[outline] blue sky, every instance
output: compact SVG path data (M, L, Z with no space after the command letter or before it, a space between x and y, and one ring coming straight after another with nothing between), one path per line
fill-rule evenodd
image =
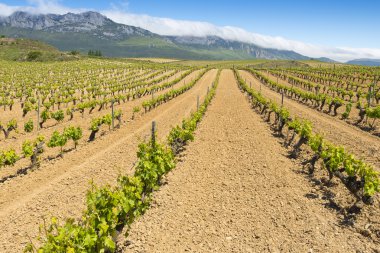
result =
M373 1L303 0L284 1L276 0L247 1L239 0L229 1L225 0L213 1L198 0L186 1L152 0L104 1L95 1L83 0L79 1L29 0L0 0L0 4L12 7L34 7L42 12L49 10L61 13L71 9L75 12L89 9L96 10L108 16L118 22L141 26L154 32L161 33L185 35L204 35L195 29L204 29L204 33L215 33L210 35L224 35L228 38L242 38L242 41L251 42L258 42L259 45L278 48L295 50L299 52L312 54L318 46L319 53L338 59L355 58L359 56L374 58L380 51L380 15L376 12L380 11L380 1L372 0ZM244 29L244 33L240 34L241 30L225 29L226 25ZM174 23L179 20L194 21L196 23ZM344 50L351 51L351 56L344 56ZM257 35L253 37L247 33L253 33ZM351 50L356 48L361 48L361 50L353 51ZM207 24L199 23L199 21L207 22ZM369 51L364 49L375 49ZM168 20L158 18L168 18Z

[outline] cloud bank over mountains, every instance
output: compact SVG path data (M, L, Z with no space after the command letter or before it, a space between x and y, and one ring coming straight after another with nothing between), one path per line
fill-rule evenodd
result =
M131 13L124 8L119 8L113 5L108 9L102 10L96 10L89 8L85 8L75 9L67 7L54 0L28 0L29 5L23 6L13 6L0 3L0 16L8 16L17 11L25 11L34 14L46 14L50 13L59 14L64 14L70 12L75 13L79 13L90 10L97 11L118 23L140 27L161 35L192 36L218 36L224 39L250 43L267 48L273 48L285 50L292 50L298 53L311 57L326 57L340 61L344 61L361 58L380 59L380 48L361 48L337 47L317 45L291 40L278 36L274 37L250 32L238 27L226 26L217 26L207 22L179 20ZM128 4L124 4L124 7Z

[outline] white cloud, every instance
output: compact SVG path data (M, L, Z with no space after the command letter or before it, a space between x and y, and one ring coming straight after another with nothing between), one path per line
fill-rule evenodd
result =
M48 14L52 13L57 14L64 14L70 12L75 13L79 13L87 10L89 9L75 9L66 7L60 4L58 1L54 0L28 0L29 5L27 6L12 6L0 3L0 16L8 16L15 12L16 11L23 11L28 12L32 14Z
M380 58L380 48L356 48L323 46L291 40L278 36L274 37L253 33L237 27L227 26L222 27L206 22L179 20L168 18L154 17L147 15L135 14L128 12L128 1L119 2L118 4L111 4L111 9L99 11L100 12L116 22L140 27L162 35L178 35L201 36L213 35L226 39L256 44L263 47L280 49L291 50L310 57L328 57L335 60L344 61L359 58ZM44 14L49 13L63 14L68 12L79 13L90 9L74 9L63 6L56 0L29 0L29 6L11 6L0 3L0 16L8 16L15 11L27 11L35 14L40 13Z

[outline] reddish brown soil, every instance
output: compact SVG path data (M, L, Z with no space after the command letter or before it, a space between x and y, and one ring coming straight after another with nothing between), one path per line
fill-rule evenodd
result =
M266 123L251 109L249 104L238 89L231 70L223 70L217 94L204 118L196 132L196 140L188 146L183 159L167 177L167 183L155 194L153 207L137 221L133 224L127 239L120 236L119 245L123 252L375 252L380 246L362 235L340 224L335 213L322 205L323 201L319 198L308 198L306 194L316 191L304 176L293 171L299 169L295 163L286 157L287 152L273 136Z
M89 145L79 146L78 150L66 154L63 159L59 159L49 163L43 163L40 169L21 177L15 178L0 185L0 225L2 232L0 236L0 252L21 252L28 241L28 237L37 238L39 225L43 223L43 218L49 218L53 215L63 219L69 217L79 218L84 207L86 190L90 187L89 183L92 179L97 185L114 184L119 173L132 173L132 167L136 159L137 144L143 139L149 137L151 123L154 119L157 123L159 138L163 138L175 124L179 124L183 118L189 116L196 108L197 96L203 99L207 92L207 88L211 85L216 76L217 70L211 70L203 76L199 82L191 89L185 93L133 121L128 123L117 130L100 138Z
M291 115L310 120L313 124L314 131L324 135L328 140L337 145L342 145L355 155L374 165L377 170L380 170L380 142L379 138L370 134L335 117L331 116L290 99L284 98L284 106L290 111ZM261 85L261 91L264 96L280 104L281 102L281 94L271 90L261 83L249 73L245 71L240 71L240 73L247 82L252 84L252 88L259 90Z

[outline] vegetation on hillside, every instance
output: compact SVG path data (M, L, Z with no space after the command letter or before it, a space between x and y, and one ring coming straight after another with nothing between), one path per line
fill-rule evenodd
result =
M52 46L36 40L25 39L13 38L8 38L4 35L0 35L0 59L4 60L17 61L37 61L41 62L45 61L68 60L75 59L78 57L77 54L67 53L60 52L59 50Z

